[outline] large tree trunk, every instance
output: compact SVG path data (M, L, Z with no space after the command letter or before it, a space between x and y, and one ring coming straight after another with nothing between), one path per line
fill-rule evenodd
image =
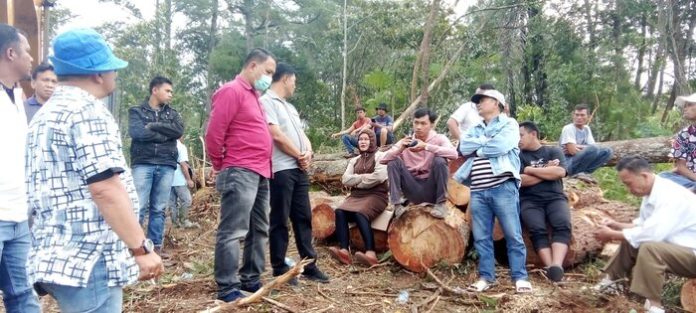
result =
M392 221L388 231L388 243L395 260L408 270L415 272L422 272L440 262L448 264L460 263L464 258L470 234L470 226L465 214L452 204L448 203L449 213L445 219L434 219L430 214L431 206L411 205L408 211L399 218Z
M629 155L637 155L645 158L652 163L662 163L669 162L668 154L671 148L670 141L671 137L653 137L646 138L606 142L599 143L601 146L613 148L614 156L605 166L613 166L622 157ZM331 154L327 155L317 155L308 172L313 183L323 186L330 190L339 190L342 188L340 181L343 174L348 163L348 160L342 158L340 154Z
M687 312L696 312L696 279L691 279L684 283L682 287L680 296L681 300L682 308Z
M374 251L378 253L382 253L389 250L388 240L388 236L387 232L382 230L372 229L373 234L374 238ZM365 245L362 237L359 231L358 227L352 227L349 234L350 236L350 244L352 248L356 251L366 251Z
M337 209L339 204L345 200L345 196L336 196L332 197L322 192L317 193L310 193L310 204L312 208L312 234L314 238L322 240L327 238L334 234L336 229L335 218L335 209Z

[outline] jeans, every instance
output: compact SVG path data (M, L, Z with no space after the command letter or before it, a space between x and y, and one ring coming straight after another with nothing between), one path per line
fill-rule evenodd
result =
M347 151L347 153L352 154L357 149L358 143L357 137L347 134L343 134L345 135L342 135L341 139Z
M192 203L192 197L190 191L187 186L172 186L170 194L169 207L171 210L173 223L183 223L188 217L188 212L190 207Z
M264 270L265 258L264 249L268 239L269 217L269 180L252 171L237 167L230 167L223 170L217 175L216 187L221 196L221 214L216 239L214 263L214 274L218 289L218 298L222 298L241 287L241 282L248 283L258 281ZM243 260L241 269L239 268L240 242L244 240ZM238 270L241 280L237 277Z
M694 181L690 179L675 172L669 171L660 173L659 174L660 177L668 179L680 185L685 187L685 188L693 190L696 189L696 181Z
M613 152L611 148L597 146L595 145L588 145L573 156L566 155L566 159L568 176L574 175L580 173L592 173L600 167L607 163L611 159Z
M51 283L38 283L38 285L56 299L61 312L66 313L86 313L90 312L109 313L120 313L122 309L123 295L122 287L108 287L108 272L104 256L98 260L93 269L86 287L77 287L60 285Z
M505 236L512 281L527 279L527 272L525 267L526 259L526 248L523 241L520 220L519 191L515 180L511 179L495 187L471 192L471 198L470 209L472 210L474 243L475 248L479 256L479 274L480 278L490 282L495 281L495 262L493 244L493 232L494 218L497 217Z
M291 222L296 244L301 259L307 258L316 259L317 254L312 244L311 208L309 198L309 179L306 173L296 168L281 171L274 173L274 177L270 182L271 189L270 194L271 211L270 216L270 257L275 276L280 275L288 270L285 261L289 240L288 218ZM313 263L304 268L309 269L315 267Z
M3 299L5 308L9 313L16 312L41 312L38 300L27 280L26 263L31 241L28 224L26 221L18 223L16 222L0 221L0 289L3 293Z
M165 210L169 200L171 187L174 176L175 168L170 166L160 165L137 164L133 166L132 173L140 204L139 217L140 224L143 225L146 215L149 214L147 233L147 238L153 241L154 246L162 248L165 222Z

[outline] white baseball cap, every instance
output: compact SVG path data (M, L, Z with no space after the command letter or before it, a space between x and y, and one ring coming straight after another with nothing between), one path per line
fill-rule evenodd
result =
M482 97L487 97L495 99L505 106L507 106L504 95L500 92L496 90L492 89L488 90L483 90L477 89L476 94L471 98L471 102L478 104Z
M680 108L682 108L684 107L686 103L696 103L696 93L695 93L688 96L681 96L677 97L675 101L675 105Z

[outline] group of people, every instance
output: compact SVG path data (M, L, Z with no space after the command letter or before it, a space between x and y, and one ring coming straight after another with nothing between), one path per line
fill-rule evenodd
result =
M184 127L181 117L171 106L173 83L162 76L152 79L147 100L129 110L132 170L127 164L117 123L102 101L115 90L117 71L129 65L115 56L100 34L90 29L76 29L58 35L53 42L52 67L44 64L31 73L31 46L16 28L0 23L0 80L6 92L0 92L0 127L6 127L0 140L8 150L0 155L8 171L0 177L0 287L7 312L40 312L36 294L52 294L63 312L121 312L124 286L139 280L157 279L164 271L162 259L164 212L171 195L188 203L187 188L193 184L181 139ZM571 237L570 214L561 179L569 175L587 175L607 161L612 150L596 146L588 125L588 107L575 107L572 124L565 126L558 146L542 145L538 126L531 122L519 123L509 116L505 96L490 85L480 85L469 102L461 106L447 123L459 142L456 148L446 136L433 130L438 114L424 107L412 113L412 131L383 152L376 149L395 141L387 104L379 104L375 119L365 119L365 110L358 110L359 121L333 137L342 135L351 159L341 180L352 192L335 210L339 245L328 250L341 263L378 264L370 223L390 206L396 219L406 214L410 204L432 204L431 215L440 220L451 214L445 206L450 161L460 158L465 160L453 178L470 187L474 245L479 255L478 280L467 288L475 292L485 291L496 283L492 233L496 217L505 235L511 276L518 293L533 292L525 269L526 248L522 239L522 225L526 227L551 281L563 280L563 262ZM218 299L229 303L261 288L268 240L273 277L285 274L290 268L286 261L291 224L300 257L314 259L303 271L303 279L326 283L331 279L319 269L311 236L308 171L314 153L296 108L288 101L296 91L297 72L264 49L253 49L246 57L240 74L214 92L205 142L222 205L216 238L214 270ZM696 196L688 189L694 181L693 124L678 134L671 155L678 160L675 172L654 176L646 160L630 156L618 161L619 177L633 194L644 197L639 216L632 225L606 220L596 228L597 240L622 240L620 251L607 265L606 276L598 286L603 290L632 273L631 291L647 298L646 309L662 313L660 294L665 272L696 278ZM350 256L348 229L350 221L356 224L367 248ZM686 119L696 121L696 95L677 99ZM18 82L31 76L36 95L25 102ZM185 207L173 215L173 224L187 226ZM142 229L146 214L149 218L146 234Z

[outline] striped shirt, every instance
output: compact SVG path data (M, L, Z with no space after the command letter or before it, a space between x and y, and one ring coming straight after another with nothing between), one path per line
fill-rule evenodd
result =
M509 179L513 178L512 173L506 172L499 175L494 175L489 158L479 157L474 159L470 177L471 177L471 182L470 189L473 191L487 189L495 187L503 183Z

